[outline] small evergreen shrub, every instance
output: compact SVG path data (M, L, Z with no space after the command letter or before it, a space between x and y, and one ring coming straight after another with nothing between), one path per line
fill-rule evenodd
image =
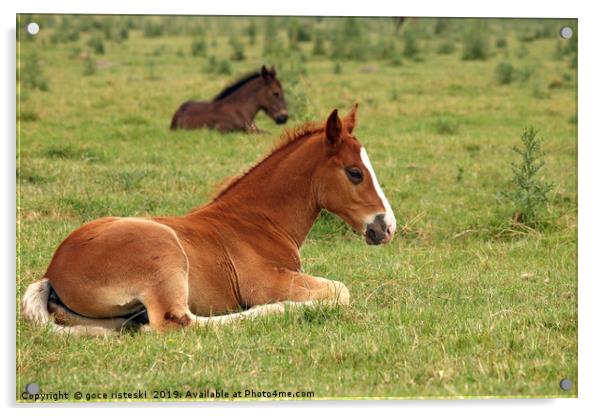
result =
M242 61L246 59L246 57L243 44L237 39L237 38L234 37L230 38L230 45L232 49L232 52L230 56L231 60L236 61Z
M437 49L437 53L440 54L450 54L454 52L456 48L454 42L448 40L440 44L438 48Z
M404 57L409 58L416 58L419 53L419 48L417 40L415 36L412 31L406 31L404 34L404 45L402 53Z
M198 38L193 41L193 42L191 46L191 52L192 56L205 56L207 51L207 47L206 42L204 38Z
M539 178L539 173L544 164L542 157L541 147L542 139L537 136L537 131L532 127L524 130L521 136L522 147L514 147L512 150L520 156L520 162L511 164L513 176L511 181L512 187L502 192L501 195L512 204L514 210L513 219L516 222L531 226L537 225L539 215L547 205L548 201L548 195L553 187L553 185L544 181Z
M314 37L313 49L312 50L313 55L318 56L322 56L326 53L323 35L320 33L316 33Z
M495 78L497 83L501 85L507 85L513 82L515 78L515 70L514 66L510 63L505 61L499 63L495 68L494 73L495 71Z
M467 25L467 29L464 35L462 59L465 60L486 60L489 56L489 40L487 34L487 30L488 30L486 22L482 20L476 20Z
M40 90L41 91L49 91L49 85L41 65L37 53L34 52L33 54L23 60L23 67L19 73L21 82L23 87Z
M91 37L88 41L87 44L92 50L95 54L103 55L105 52L104 42L103 42L102 38L94 36L95 37Z
M232 74L232 70L231 65L229 61L225 59L218 61L216 68L216 73L224 75L228 75Z
M152 38L157 37L161 37L163 34L164 29L162 25L158 22L150 21L151 20L147 21L144 27L144 36L147 37Z

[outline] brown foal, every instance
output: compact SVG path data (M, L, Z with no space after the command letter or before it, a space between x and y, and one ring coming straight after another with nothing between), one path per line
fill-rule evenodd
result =
M276 73L273 66L269 71L264 65L260 71L244 77L227 87L211 101L189 101L182 104L175 113L170 126L171 130L180 129L198 129L203 127L216 129L223 132L232 131L241 131L254 132L258 131L254 120L257 114L261 110L265 111L277 124L284 124L288 118L287 106L280 81L276 77Z
M390 205L381 189L365 149L353 135L357 105L342 121L334 109L325 124L306 124L284 135L278 147L246 173L235 179L211 202L183 216L143 218L101 218L86 224L72 232L59 246L43 278L29 286L23 301L24 318L40 323L51 322L55 327L73 333L102 334L118 329L134 315L146 309L150 329L162 331L171 327L223 323L269 313L281 313L286 305L313 304L317 301L349 304L349 292L343 283L302 273L299 250L321 210L325 209L338 215L365 237L367 244L387 243L393 238L396 222Z

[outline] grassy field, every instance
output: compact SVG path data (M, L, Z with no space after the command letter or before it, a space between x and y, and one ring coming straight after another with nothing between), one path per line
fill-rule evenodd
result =
M24 289L43 274L57 245L76 227L99 216L179 215L209 201L216 184L248 167L270 150L282 130L263 114L256 123L267 135L221 134L211 131L169 132L171 114L184 100L210 98L229 82L264 63L275 64L289 103L289 127L304 121L323 119L336 107L346 112L354 102L360 102L357 136L365 146L398 219L398 235L389 246L369 247L339 219L325 212L317 221L302 251L304 272L343 281L351 290L351 307L292 313L214 330L189 330L162 335L139 333L108 339L76 338L58 335L17 318L17 400L27 383L39 383L42 392L105 392L157 390L178 399L187 391L286 391L313 391L314 398L491 396L504 397L577 396L577 78L575 45L556 36L562 22L517 21L411 20L396 34L392 18L348 21L333 19L236 19L54 18L46 16L36 40L19 31L18 172L18 227L17 306ZM548 202L538 211L538 221L529 227L511 222L516 207L500 193L513 187L511 164L520 160L512 148L519 145L523 128L538 128L546 163L538 175L553 186ZM486 59L464 59L472 41L485 42ZM563 377L575 382L570 392L558 388ZM34 18L21 16L20 25Z

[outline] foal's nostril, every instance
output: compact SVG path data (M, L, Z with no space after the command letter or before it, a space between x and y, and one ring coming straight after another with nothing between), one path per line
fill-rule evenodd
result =
M278 124L283 124L287 122L288 116L285 114L281 114L276 117L275 120Z
M376 241L377 237L376 232L374 229L368 229L367 234L368 238L372 241Z
M388 227L384 220L384 214L380 214L375 216L374 221L367 225L365 235L367 244L376 245L380 244L384 240L389 237L388 232Z
M365 237L366 237L366 242L371 245L377 245L381 243L385 237L384 233L379 228L376 224L373 223L367 226Z

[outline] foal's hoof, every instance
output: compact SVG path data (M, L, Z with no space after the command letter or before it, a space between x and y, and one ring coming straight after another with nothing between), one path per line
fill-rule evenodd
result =
M330 283L331 297L332 303L347 306L350 302L350 294L348 289L343 283L336 281L331 281Z

